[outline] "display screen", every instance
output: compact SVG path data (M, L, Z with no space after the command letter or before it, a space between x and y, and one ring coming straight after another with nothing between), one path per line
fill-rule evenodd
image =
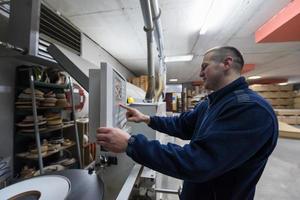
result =
M121 108L119 105L120 103L125 104L126 104L126 82L115 72L114 71L113 80L113 107L114 105L113 112L113 125L114 127L123 128L125 125L127 120L126 119L126 110Z

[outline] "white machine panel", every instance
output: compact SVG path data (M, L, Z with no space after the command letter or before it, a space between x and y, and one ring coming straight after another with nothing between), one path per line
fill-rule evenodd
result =
M89 135L92 142L96 142L96 129L99 127L110 127L125 128L126 124L126 110L119 107L119 103L126 104L126 79L114 69L106 63L101 63L101 69L90 69L89 72L89 115L90 133Z
M96 142L96 131L98 127L112 127L127 130L126 123L126 110L119 107L119 103L126 104L126 79L107 63L101 63L101 69L90 69L89 72L89 136L91 142ZM99 163L99 158L101 158L100 164L103 165L97 172L102 179L105 187L104 195L104 199L108 200L112 199L116 199L132 169L134 165L134 163L125 153L117 154L105 151L104 149L100 149L99 145L97 145L96 159L96 163ZM105 164L103 163L103 159L107 159Z

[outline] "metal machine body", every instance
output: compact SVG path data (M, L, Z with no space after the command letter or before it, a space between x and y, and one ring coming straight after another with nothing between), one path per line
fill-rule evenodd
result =
M111 66L106 63L101 63L100 69L90 69L89 74L89 134L91 142L96 142L96 131L98 127L117 127L128 131L126 124L126 110L120 108L119 103L126 104L126 79ZM135 163L124 153L119 154L108 152L103 149L97 144L95 167L95 171L102 179L105 186L104 199L110 200L111 199L116 199L132 169Z

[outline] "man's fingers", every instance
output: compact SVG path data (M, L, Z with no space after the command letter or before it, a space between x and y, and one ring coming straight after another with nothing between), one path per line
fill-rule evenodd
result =
M130 121L136 121L136 118L134 117L127 117L127 120Z
M134 109L126 105L120 103L119 106L129 111L133 111Z
M97 133L107 133L111 132L113 128L105 127L100 127L97 129Z
M110 136L106 134L97 134L96 137L98 141L101 141L110 142Z

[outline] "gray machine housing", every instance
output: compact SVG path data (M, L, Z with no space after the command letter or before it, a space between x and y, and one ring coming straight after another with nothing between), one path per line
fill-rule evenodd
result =
M115 127L123 129L127 131L126 122L126 110L120 108L118 103L126 103L126 79L111 66L107 63L101 63L100 69L90 69L89 72L89 137L91 142L96 142L96 131L98 127ZM98 166L97 173L103 180L105 186L104 199L108 200L112 199L116 199L132 169L135 163L124 153L117 154L105 151L97 144L96 157L96 166ZM109 163L111 159L118 162L116 163Z

